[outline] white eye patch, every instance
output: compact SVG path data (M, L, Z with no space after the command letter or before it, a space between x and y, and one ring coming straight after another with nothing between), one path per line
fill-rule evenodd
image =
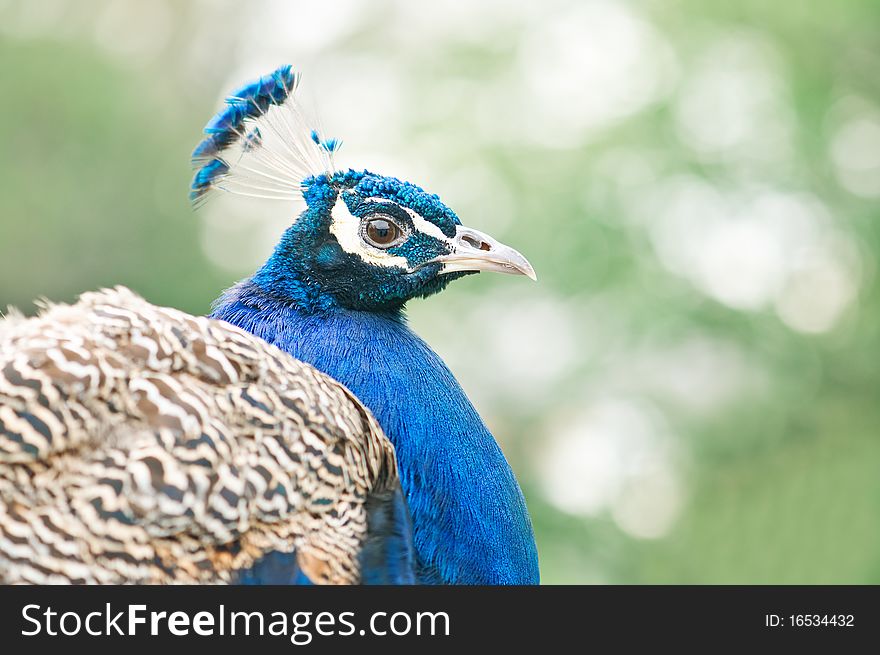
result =
M363 202L379 202L387 204L393 204L406 212L412 220L414 230L428 235L442 241L448 241L449 239L441 230L438 226L423 217L411 209L379 197L369 197Z
M385 250L369 246L362 241L360 234L360 219L350 212L345 202L340 197L335 204L331 213L331 223L329 229L345 252L358 256L362 260L367 263L379 266L401 268L405 270L411 269L405 257L394 255Z
M381 197L368 197L363 202L377 202L387 204L391 204L403 210L408 214L412 221L414 230L428 235L442 241L448 241L449 239L442 231L439 227L411 209L398 204Z

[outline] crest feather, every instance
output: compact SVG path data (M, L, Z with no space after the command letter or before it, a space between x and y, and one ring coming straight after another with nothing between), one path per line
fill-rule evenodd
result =
M193 150L192 162L196 170L191 186L190 199L197 206L203 203L210 193L216 189L247 196L293 201L299 197L300 183L307 177L323 173L332 174L335 169L333 157L341 144L337 139L325 139L316 130L309 127L301 109L294 97L301 76L289 64L234 90L225 100L225 105L204 127L205 138Z

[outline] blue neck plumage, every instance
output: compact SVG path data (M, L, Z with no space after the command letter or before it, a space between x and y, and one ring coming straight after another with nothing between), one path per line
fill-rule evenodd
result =
M520 488L500 448L442 360L408 328L400 311L380 313L331 308L316 312L305 312L289 301L270 295L260 283L264 270L228 291L217 304L213 316L237 325L318 368L349 387L374 414L397 450L402 485L413 520L418 580L424 583L533 584L538 582L537 554L531 524Z

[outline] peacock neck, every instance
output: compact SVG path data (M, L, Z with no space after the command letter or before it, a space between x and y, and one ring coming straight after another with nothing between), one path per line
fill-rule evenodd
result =
M538 582L537 554L530 520L519 485L499 447L444 362L408 328L400 311L380 313L334 309L310 313L271 295L252 279L231 288L218 302L212 317L223 319L258 336L345 384L372 411L397 450L401 482L412 517L420 583L533 584Z

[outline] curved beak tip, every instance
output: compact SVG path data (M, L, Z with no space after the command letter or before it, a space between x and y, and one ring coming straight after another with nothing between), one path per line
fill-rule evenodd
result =
M524 275L533 281L537 282L537 276L535 271L530 262L520 255L519 260L510 262L511 273Z
M483 233L473 229L459 226L455 238L450 240L451 252L434 260L443 263L443 272L448 273L459 271L478 272L497 272L525 276L537 282L537 276L532 266L521 253Z

